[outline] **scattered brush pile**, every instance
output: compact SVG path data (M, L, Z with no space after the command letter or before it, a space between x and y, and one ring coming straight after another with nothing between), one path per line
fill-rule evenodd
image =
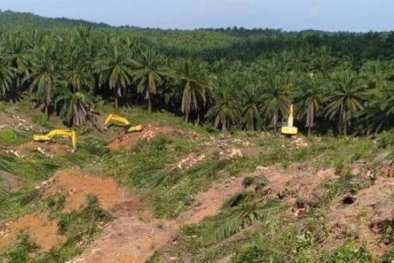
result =
M1 124L0 125L0 131L5 130L15 130L28 131L32 131L36 129L36 128L33 124L17 115L12 115L10 119L8 121L6 120Z

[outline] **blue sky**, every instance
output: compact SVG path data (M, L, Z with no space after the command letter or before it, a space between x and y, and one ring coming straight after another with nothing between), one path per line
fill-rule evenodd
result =
M116 26L125 25L144 27L190 29L206 27L214 28L235 26L249 28L257 27L291 30L318 29L332 31L385 31L394 29L394 0L166 0L112 0L108 1L100 0L0 0L0 10L7 10L29 12L48 17L62 17L83 19L88 21L101 22Z

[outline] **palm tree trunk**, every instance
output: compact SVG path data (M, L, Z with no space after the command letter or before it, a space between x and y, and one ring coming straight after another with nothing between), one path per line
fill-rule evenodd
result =
M119 81L118 82L116 85L115 90L115 108L118 108L119 104L119 98L122 97L121 91L121 87Z
M278 113L276 112L275 112L273 117L274 131L275 135L277 132L277 117Z
M150 114L152 110L152 104L150 96L148 98L148 110Z
M15 94L18 94L20 89L21 83L19 76L17 74L16 81Z
M224 133L227 129L226 128L227 122L226 121L226 117L223 121L222 126L222 130Z
M45 104L45 113L47 117L48 119L49 117L49 105Z
M344 115L344 119L343 123L344 127L343 126L344 132L344 136L347 137L347 113L345 110Z
M115 97L115 107L117 110L118 106L118 96L116 92Z
M198 112L196 122L195 121L195 126L198 126L200 122L200 115Z

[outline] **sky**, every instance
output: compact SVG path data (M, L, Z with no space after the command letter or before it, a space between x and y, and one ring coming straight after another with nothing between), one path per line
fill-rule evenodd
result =
M311 29L330 31L350 31L354 32L381 31L389 31L394 29L394 0L109 0L0 0L0 9L4 11L9 10L23 12L28 12L47 17L62 17L80 19L95 22L102 22L115 26L128 25L132 26L168 29L184 29L232 27L281 29L285 31L297 31Z

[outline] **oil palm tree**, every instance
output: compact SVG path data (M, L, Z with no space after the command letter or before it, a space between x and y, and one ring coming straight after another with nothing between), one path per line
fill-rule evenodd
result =
M182 113L184 113L186 122L190 121L189 120L189 116L192 111L196 111L199 116L199 109L206 103L206 92L211 89L211 83L208 74L206 70L207 64L200 61L194 61L189 58L186 59L182 59L179 64L176 73L176 80L179 86L182 90L181 109Z
M314 52L312 56L310 70L315 73L319 73L323 75L326 78L328 78L329 74L332 70L332 69L336 62L336 60L331 54L331 50L327 46L323 46Z
M152 107L151 97L157 93L157 86L163 83L163 78L166 74L165 69L161 66L161 62L162 58L158 54L151 50L149 50L142 53L139 57L136 65L133 69L132 75L134 80L137 84L137 92L142 93L144 97L148 102L148 108L151 113Z
M54 91L59 85L60 81L60 77L55 54L57 51L56 47L50 43L46 43L48 44L38 47L34 51L34 55L32 60L31 73L24 78L24 81L31 80L30 91L35 93L38 97L38 104L44 104L44 110L49 117L49 108L53 105L53 101Z
M238 121L240 116L240 110L239 100L236 91L229 81L224 81L218 88L214 90L214 103L208 111L206 117L214 120L214 127L217 128L221 126L222 131L227 131L231 125L235 125Z
M104 48L103 52L98 59L96 63L96 71L99 75L99 80L101 85L108 84L109 89L113 90L115 97L115 106L117 109L119 105L118 98L122 97L122 89L124 89L131 84L132 74L132 68L133 62L122 52L120 47L115 43L116 39L111 39L106 48Z
M0 98L4 98L5 97L13 91L13 86L15 75L16 77L17 70L8 63L7 62L4 58L4 53L1 49L0 52Z
M73 92L77 92L85 90L90 92L94 85L94 81L93 76L89 71L89 67L82 62L77 63L68 65L68 67L63 70L63 77L65 82L69 89Z
M242 109L242 122L243 128L254 130L261 130L263 125L263 124L260 112L261 104L261 100L260 102L261 95L259 91L263 87L259 87L252 83L246 86L242 91L241 95L243 108Z
M57 95L55 100L55 104L60 110L60 115L64 120L65 124L69 126L78 126L84 124L88 121L91 121L97 128L96 118L92 111L94 104L94 100L92 96L88 93L84 91L73 92L66 88L62 88Z
M385 63L378 61L369 61L365 63L364 63L362 69L361 67L360 77L364 78L370 89L375 89L382 91L388 86L388 79L393 76L391 72L391 77L390 74L390 70L388 70L388 65Z
M28 39L26 35L20 32L13 34L11 34L6 38L4 46L5 46L5 53L3 58L6 59L6 63L12 67L16 69L14 81L14 88L15 94L18 93L21 87L23 78L29 74L29 68L31 65L31 58L32 58L30 50L28 46Z
M279 120L279 116L282 115L288 111L288 107L290 103L290 91L292 85L287 74L279 74L271 72L275 68L271 68L266 76L266 78L263 83L263 90L261 98L262 103L262 107L260 109L262 116L273 125L274 131L276 134L277 130L277 124Z
M331 120L335 118L338 119L338 126L341 133L346 137L348 133L348 129L351 125L352 118L360 111L364 109L363 100L366 94L366 85L361 84L358 74L350 70L341 71L333 72L332 79L332 86L327 95L325 102L327 103L326 110L326 117Z
M94 105L93 96L90 95L94 84L93 75L88 72L89 68L83 61L74 61L74 63L69 64L63 71L62 79L63 86L56 92L55 105L60 111L60 116L63 118L66 125L71 126L76 125L76 126L84 124L89 120L93 122L96 125L94 116L91 110Z
M305 127L309 128L308 129L308 136L310 136L312 127L314 126L315 116L318 115L323 108L323 87L321 81L317 75L310 73L312 74L305 75L300 79L298 92L296 100L297 102L298 114L301 119L305 117L306 119Z

